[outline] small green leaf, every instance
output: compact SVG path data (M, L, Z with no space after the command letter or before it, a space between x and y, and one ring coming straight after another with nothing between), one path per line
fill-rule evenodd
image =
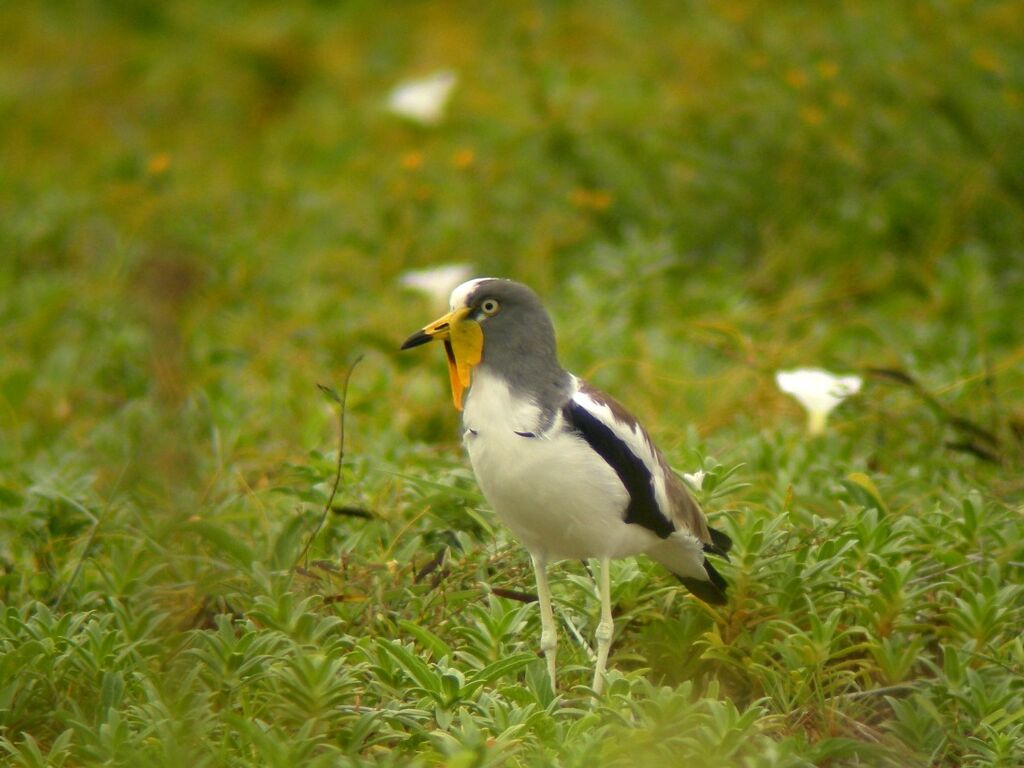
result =
M957 650L947 646L944 650L944 669L945 675L949 681L955 685L961 684L963 680L963 670Z
M849 474L843 484L855 499L865 506L876 508L882 513L888 515L889 511L878 490L870 477L860 472L854 472Z
M470 682L472 686L476 687L493 683L504 677L517 674L536 659L536 655L531 653L520 653L494 662L472 675Z
M305 519L302 515L295 515L287 522L275 541L272 562L273 569L286 569L295 561L296 554L304 531Z
M343 402L336 390L329 386L317 383L317 387L329 398L339 405Z
M438 675L424 662L401 644L394 642L382 641L381 646L413 681L418 684L425 693L438 694L441 690L441 683Z
M398 623L400 627L415 638L431 655L436 660L451 656L452 652L451 648L435 634L425 627L408 620L402 619Z
M12 489L4 486L0 486L0 507L6 507L10 508L22 506L24 499L23 495Z
M188 524L188 529L197 533L211 544L220 552L233 560L246 566L251 565L255 558L253 550L239 538L219 526L203 521L193 521Z

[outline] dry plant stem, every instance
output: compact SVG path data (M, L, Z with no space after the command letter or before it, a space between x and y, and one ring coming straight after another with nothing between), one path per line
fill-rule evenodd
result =
M77 579L82 569L85 560L92 548L102 526L105 522L112 508L112 502L108 502L100 513L94 516L86 508L70 497L62 494L64 501L73 506L92 520L93 525L81 554L76 563L71 575L64 584L54 603L54 608L59 608L71 588ZM119 488L124 478L127 464L121 470L113 486L114 491Z
M78 559L71 575L64 584L54 603L54 608L59 608L65 597L79 576L85 560L95 541L101 526L105 520L110 509L110 504L107 504L101 513L94 516L83 506L73 499L62 494L64 500L85 514L92 520L93 524L81 555Z
M345 424L345 408L349 383L354 370L363 357L360 353L349 366L345 375L340 396L331 388L321 384L317 384L318 388L338 404L339 440L338 456L333 486L322 512L321 517L315 529L311 534L296 562L303 561L303 567L308 567L308 553L312 543L322 528L329 513L338 489L340 482L344 452Z

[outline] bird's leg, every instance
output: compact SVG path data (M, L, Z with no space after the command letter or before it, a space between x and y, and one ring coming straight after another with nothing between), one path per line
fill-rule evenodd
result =
M552 606L551 596L547 578L546 563L544 559L533 556L533 564L535 569L537 590L541 616L541 630L540 646L546 660L553 692L556 689L556 655L557 643L556 626Z
M592 688L599 695L603 688L605 671L614 628L611 607L610 582L610 559L606 557L600 559L599 566L598 586L601 605L601 617L595 633L597 645L597 658Z

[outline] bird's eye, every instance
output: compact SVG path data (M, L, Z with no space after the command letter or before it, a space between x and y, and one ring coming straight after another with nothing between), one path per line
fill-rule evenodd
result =
M498 301L494 299L486 299L481 303L480 307L484 314L488 316L493 316L499 311L500 305Z

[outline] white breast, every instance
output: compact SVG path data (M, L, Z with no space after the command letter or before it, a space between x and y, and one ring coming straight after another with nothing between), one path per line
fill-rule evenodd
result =
M479 368L473 371L473 384L467 396L464 413L464 441L481 490L502 520L532 553L549 560L566 558L619 557L649 550L660 542L657 536L641 526L626 524L623 519L629 496L613 469L581 438L563 429L560 413L553 425L542 431L540 409L530 401L514 398L503 379Z

